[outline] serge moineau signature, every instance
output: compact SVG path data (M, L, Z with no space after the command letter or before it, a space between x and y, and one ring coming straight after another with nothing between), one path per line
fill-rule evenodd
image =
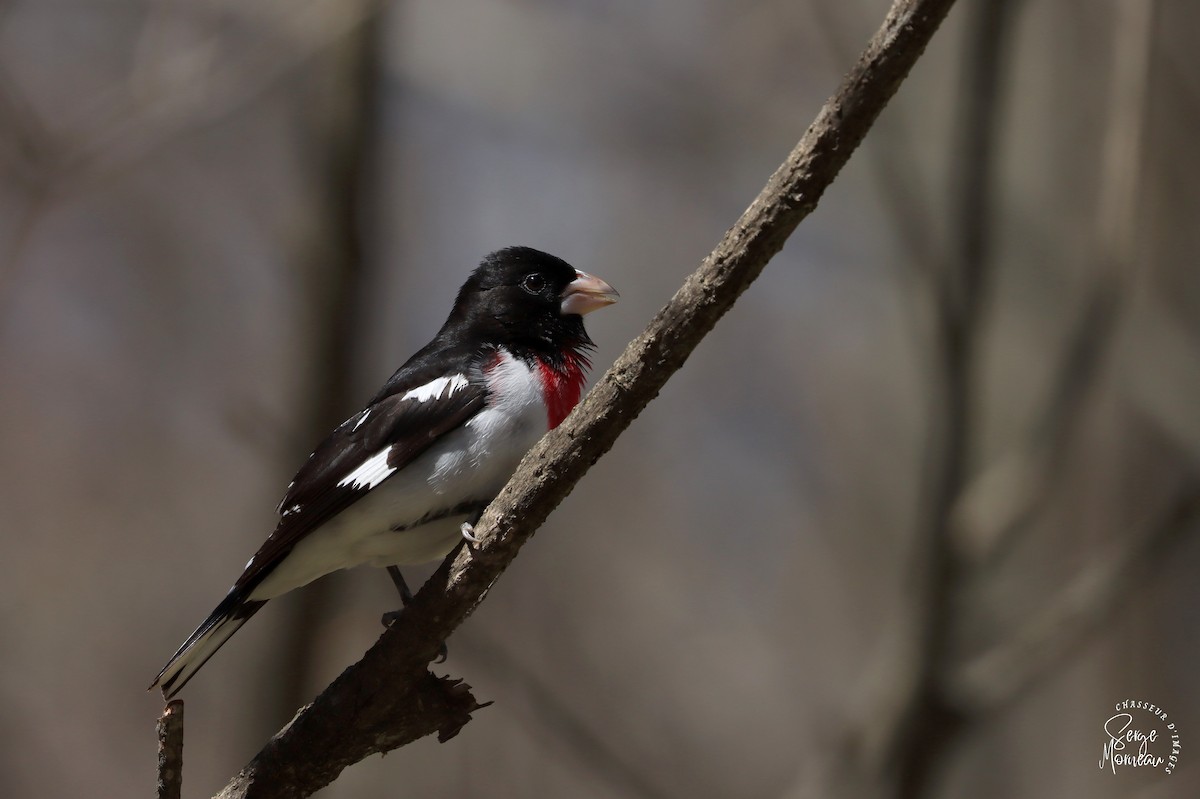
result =
M1115 774L1118 767L1141 767L1162 768L1165 774L1170 774L1177 764L1180 750L1180 739L1174 723L1168 723L1165 711L1155 705L1141 701L1127 700L1116 705L1117 713L1103 723L1106 739L1098 766L1103 769L1107 766ZM1138 711L1139 727L1134 724L1135 714L1129 710ZM1169 742L1170 752L1165 751Z

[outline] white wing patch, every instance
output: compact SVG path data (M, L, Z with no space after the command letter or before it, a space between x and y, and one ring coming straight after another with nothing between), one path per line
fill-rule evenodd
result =
M338 487L351 486L357 489L372 489L393 474L397 469L388 465L390 446L377 452L338 482ZM409 400L421 403L451 396L470 385L466 375L457 374L438 378L408 391L401 397L401 401ZM372 410L368 408L352 419L354 423L352 431L356 429L366 421Z
M388 465L389 447L379 451L365 461L337 484L339 487L351 485L355 488L365 488L370 489L381 483L397 469Z
M414 400L418 402L424 402L440 398L445 390L445 397L453 396L456 392L465 388L470 384L463 374L457 374L449 377L440 377L428 383L410 390L402 396L402 400Z

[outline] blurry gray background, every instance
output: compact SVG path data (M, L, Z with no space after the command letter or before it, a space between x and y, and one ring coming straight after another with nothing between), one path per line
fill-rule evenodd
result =
M1163 0L1151 27L1138 27L1140 0L1030 0L1010 4L1004 29L973 29L982 0L964 0L816 212L667 388L564 503L451 642L447 670L495 702L446 745L430 739L351 768L322 796L785 797L808 795L848 767L838 742L884 722L875 704L923 584L920 557L931 463L942 449L935 285L962 258L987 263L976 320L962 501L943 509L967 555L944 619L964 662L1011 638L1097 563L1138 564L1100 578L1090 632L1071 613L1049 637L1064 649L979 708L936 757L931 795L986 797L1179 797L1200 795L1200 549L1194 523L1160 536L1165 508L1190 489L1200 445L1200 278L1194 266L1200 204L1198 6ZM730 226L799 137L886 12L886 0L646 2L267 0L17 0L0 8L0 797L134 796L152 791L158 696L142 689L224 592L273 525L275 502L306 453L437 329L463 277L487 251L515 243L546 249L616 285L623 302L588 319L602 371ZM364 569L327 579L268 606L186 688L185 796L211 796L306 701L372 643L397 599L384 572ZM1103 720L1127 697L1159 703L1183 730L1179 770L1100 771ZM970 82L987 35L1000 46L988 176L971 178ZM969 224L988 231L974 251L963 239Z

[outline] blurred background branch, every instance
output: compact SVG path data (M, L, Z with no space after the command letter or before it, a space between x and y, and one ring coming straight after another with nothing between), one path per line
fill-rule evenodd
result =
M1020 446L1002 454L966 487L954 510L955 534L966 558L976 562L1001 555L1035 519L1038 512L1055 493L1067 463L1067 456L1083 419L1118 327L1121 301L1132 292L1139 260L1137 223L1141 182L1143 145L1151 80L1156 0L1117 3L1108 111L1104 137L1094 235L1083 253L1087 283L1075 326L1056 370L1044 411Z
M978 409L977 368L980 343L993 278L993 200L997 140L1002 127L1003 73L1008 61L1017 5L1000 0L980 0L969 7L960 106L951 206L955 211L955 239L951 257L932 275L934 324L929 381L933 389L923 494L910 574L912 602L904 613L892 650L881 663L874 729L863 737L862 773L852 779L877 786L877 791L909 799L930 795L948 761L946 750L957 743L967 720L946 694L940 678L954 649L955 614L963 577L952 543L951 513L970 475Z
M49 178L58 187L69 185L73 191L146 160L153 152L202 127L219 122L258 99L331 48L344 47L347 38L379 12L382 0L312 0L299 6L268 0L247 4L219 1L199 4L198 20L180 14L190 4L152 3L133 45L134 56L127 78L78 109L55 136L61 143ZM267 46L238 47L238 36L251 36L267 42ZM209 35L196 32L197 27L222 32Z
M1079 645L1109 622L1138 583L1195 531L1197 492L1190 476L1155 520L1139 522L1110 555L1086 567L1016 630L994 627L991 648L957 669L961 651L970 648L971 600L982 597L1004 563L1001 559L1035 523L1061 488L1072 447L1083 426L1117 328L1119 302L1129 294L1140 253L1136 244L1143 132L1147 115L1156 3L1120 2L1113 35L1115 41L1094 234L1086 253L1088 285L1042 412L1019 447L1008 448L980 469L979 377L981 332L986 329L998 215L993 200L998 138L1005 129L999 101L1018 4L984 0L971 6L955 184L950 205L957 211L957 259L942 273L934 305L940 356L933 382L943 389L932 418L931 490L925 533L919 533L912 619L877 670L880 686L868 730L847 732L846 752L861 753L857 774L828 777L848 796L867 790L904 797L938 796L950 748L960 746L966 734L1079 651ZM811 782L809 791L821 795L830 786Z
M676 794L657 785L659 778L653 771L628 762L601 733L597 732L580 713L570 697L561 695L536 674L535 669L524 662L501 641L486 635L478 635L471 641L469 655L478 662L486 664L492 676L524 693L533 722L542 729L541 737L549 747L567 752L598 779L608 782L622 796L650 799L668 799ZM580 681L573 678L572 683L579 686Z
M991 649L978 655L947 676L955 705L975 717L995 712L1015 699L1066 658L1077 655L1086 643L1119 611L1124 601L1169 558L1188 536L1195 535L1200 519L1200 483L1190 480L1176 490L1176 494L1161 511L1143 525L1146 529L1134 532L1112 552L1087 567L1047 600L1043 608L998 641Z

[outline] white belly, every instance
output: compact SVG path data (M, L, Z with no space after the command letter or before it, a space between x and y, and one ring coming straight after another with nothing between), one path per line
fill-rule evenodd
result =
M445 436L432 447L337 516L301 540L249 595L253 601L273 598L331 572L364 564L379 566L422 563L444 557L461 538L460 525L477 512L467 504L483 507L497 495L527 451L547 429L546 409L536 380L528 379L529 369L522 363L507 356L488 373L489 384L496 387L495 395L504 398Z

